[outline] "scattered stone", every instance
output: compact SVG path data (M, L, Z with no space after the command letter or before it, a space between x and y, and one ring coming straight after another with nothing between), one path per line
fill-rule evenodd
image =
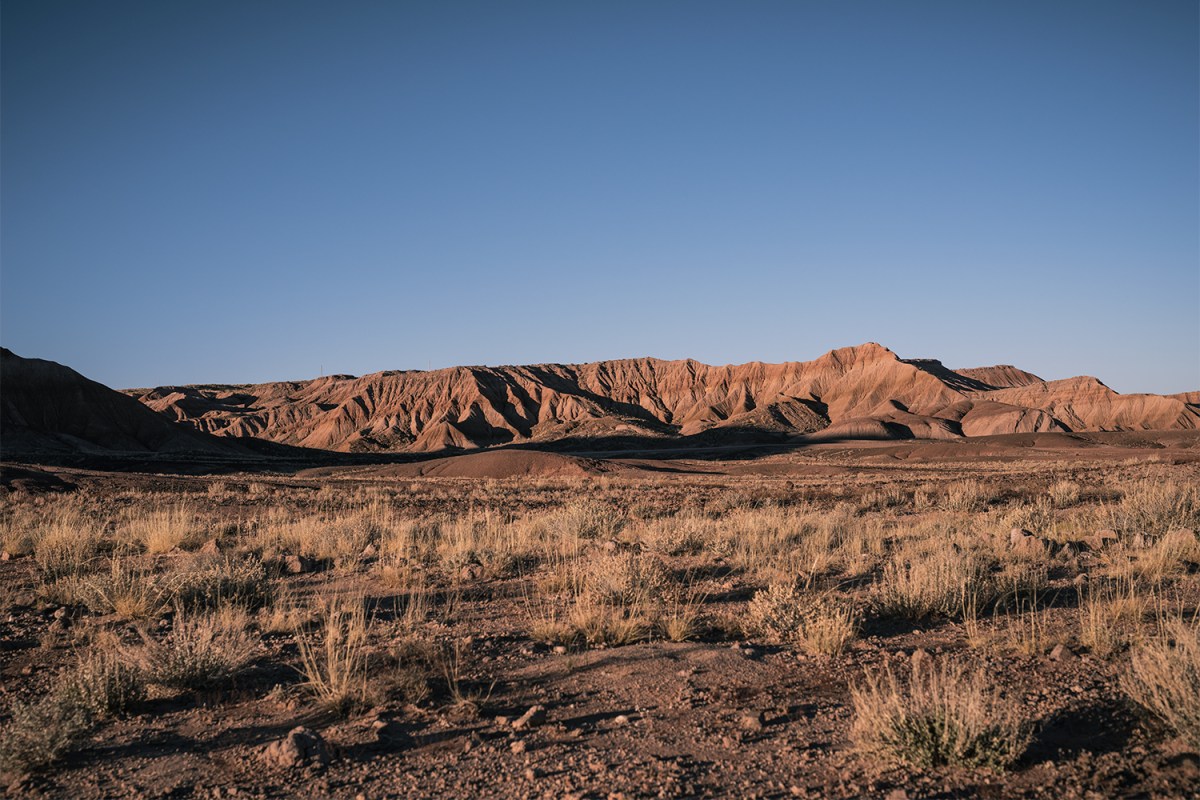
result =
M744 711L739 720L739 726L744 730L754 732L763 730L765 723L765 715L760 711Z
M474 581L479 579L481 573L478 565L472 563L464 565L459 572L459 578L463 581Z
M375 721L372 726L375 732L377 741L382 744L394 747L406 745L412 740L402 725L394 720L379 720Z
M1060 662L1067 662L1074 659L1074 653L1063 644L1059 643L1051 650L1049 656L1050 660Z
M928 652L922 648L916 648L911 655L911 663L914 670L921 668L923 665L927 665L932 657Z
M306 557L298 555L285 555L280 558L281 567L284 572L288 574L301 574L313 571L314 565L313 561Z
M328 747L322 737L314 730L301 726L291 730L286 737L267 746L263 752L263 760L268 764L290 769L307 766L321 768L327 766L331 759Z
M616 716L613 720L614 724L620 726L627 725L630 721L629 717L623 714Z
M378 548L373 543L369 543L360 553L360 558L365 559L371 559L377 556L378 552Z
M13 557L9 551L5 550L0 552L0 561L10 561Z
M1084 540L1092 550L1101 550L1116 543L1119 539L1118 535L1115 531L1108 529L1102 529Z
M534 767L530 767L525 770L524 775L525 779L531 782L536 780L539 776L539 770Z
M539 727L545 723L546 719L546 711L543 705L535 705L528 709L521 717L514 721L512 727L517 730L524 730Z
M562 644L553 646L553 652L559 655L563 655L568 653L568 648Z
M523 740L516 740L511 743L510 750L515 754L525 753L527 750L527 743Z
M1034 537L1034 534L1030 531L1020 528L1014 528L1010 530L1009 541L1010 547L1014 548L1020 545L1027 539Z
M908 795L906 789L901 788L894 789L886 795L886 800L908 800Z
M202 555L215 556L220 555L220 549L216 539L208 539L199 549L198 553Z

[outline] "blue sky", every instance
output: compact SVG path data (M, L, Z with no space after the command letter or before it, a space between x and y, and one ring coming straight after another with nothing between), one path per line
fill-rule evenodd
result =
M1091 373L1125 392L1200 390L1200 25L1196 2L264 2L76 2L5 0L2 13L0 341L20 354L57 360L113 387L308 378L320 373L652 356L718 362L806 360L834 347L879 340L906 357L938 357L952 367L1011 362L1049 378Z

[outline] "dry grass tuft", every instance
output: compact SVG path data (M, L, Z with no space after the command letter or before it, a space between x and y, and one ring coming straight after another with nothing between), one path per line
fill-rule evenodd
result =
M1184 739L1193 747L1200 747L1200 620L1200 616L1189 623L1178 618L1164 625L1164 634L1143 644L1134 650L1129 667L1122 679L1122 686L1132 699L1162 721L1176 734Z
M372 685L368 673L368 646L370 622L362 598L352 600L326 603L321 610L321 626L313 635L297 629L296 635L304 684L322 706L335 713L345 715L369 705L373 695Z
M129 654L151 683L178 689L206 689L228 682L239 674L259 655L261 647L258 637L247 631L248 620L244 611L230 606L215 613L192 614L178 610L171 630L163 639L155 639L143 632L144 645Z
M909 681L904 685L889 671L880 676L868 676L864 685L850 687L856 716L851 731L855 743L866 753L887 756L921 767L948 765L975 767L1002 768L1011 764L1022 754L1030 739L1030 726L1021 716L1019 702L1003 697L994 689L982 669L969 670L964 666L952 663L933 663L916 667Z

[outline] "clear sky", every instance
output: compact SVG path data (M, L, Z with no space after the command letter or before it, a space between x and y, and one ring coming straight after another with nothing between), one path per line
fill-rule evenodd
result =
M19 354L57 360L113 387L308 378L324 373L651 356L718 362L806 360L834 347L877 340L906 357L938 357L951 367L1011 362L1051 379L1091 373L1124 392L1200 390L1200 24L1196 2L960 2L481 2L3 0L0 341Z

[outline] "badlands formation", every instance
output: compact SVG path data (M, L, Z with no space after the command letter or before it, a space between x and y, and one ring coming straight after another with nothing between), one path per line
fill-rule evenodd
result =
M432 452L519 443L606 441L616 444L678 439L682 443L808 439L952 439L1012 433L1197 429L1200 418L1196 395L1121 395L1090 376L1048 382L1010 365L951 371L936 360L903 359L879 344L836 349L810 362L710 366L691 360L625 359L582 364L452 368L433 371L387 371L359 377L329 376L313 380L249 385L196 385L128 391L152 410L202 432L222 437L255 437L293 446L347 452Z

